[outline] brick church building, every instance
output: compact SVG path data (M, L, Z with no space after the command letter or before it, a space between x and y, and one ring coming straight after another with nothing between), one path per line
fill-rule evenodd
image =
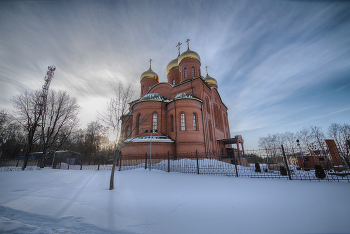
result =
M232 144L236 144L238 149L239 155L244 152L243 145L243 140L241 136L231 138L228 117L227 108L220 97L217 80L209 76L207 71L205 78L201 74L201 60L199 55L195 51L191 51L188 44L188 50L180 54L180 46L178 56L167 64L166 68L167 82L159 82L159 77L151 68L151 62L149 69L141 74L140 79L140 98L130 104L130 112L123 116L122 130L123 128L122 141L126 143L121 150L123 155L134 154L143 154L150 151L150 145L153 154L161 154L165 153L176 154L192 152L211 153L221 154L226 156L232 152ZM243 147L239 149L240 144Z

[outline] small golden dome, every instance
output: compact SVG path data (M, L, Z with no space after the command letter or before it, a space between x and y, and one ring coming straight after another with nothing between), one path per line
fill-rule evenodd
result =
M151 68L150 69L142 73L140 77L140 81L145 78L152 78L157 80L157 82L159 82L159 78L157 74L154 72L153 72Z
M172 62L171 60L167 66L166 70L166 74L167 74L172 70L177 68L178 70L178 58L175 59L172 60Z
M217 86L218 86L217 81L215 78L211 77L207 74L205 78L204 79L204 80L208 85L213 84Z
M178 64L180 64L182 60L189 58L193 58L199 60L197 61L201 62L200 57L197 53L188 49L188 50L182 53L178 58Z

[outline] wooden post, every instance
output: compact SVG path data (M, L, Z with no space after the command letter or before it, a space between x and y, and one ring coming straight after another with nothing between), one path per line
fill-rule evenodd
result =
M283 145L281 145L284 159L286 168L287 168L288 175L290 180L292 180L289 168L285 153Z
M83 154L81 157L80 168L80 170L82 170L83 160Z

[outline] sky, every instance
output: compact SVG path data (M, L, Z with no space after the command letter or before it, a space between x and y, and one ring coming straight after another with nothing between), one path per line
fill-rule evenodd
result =
M350 123L350 1L332 0L284 0L178 1L24 1L9 1L0 1L0 109L13 110L10 98L27 90L41 89L48 65L56 65L56 72L49 89L67 90L70 95L77 98L82 109L80 113L81 127L85 128L88 122L96 120L97 111L104 112L118 82L133 83L138 97L140 75L149 68L149 59L152 59L152 69L160 76L160 82L166 82L166 65L177 56L177 42L183 42L181 53L186 49L185 40L190 39L190 49L200 54L202 74L205 74L205 66L209 66L208 74L218 80L218 89L223 101L228 108L231 136L242 135L246 149L258 148L258 139L270 133L296 132L311 125L320 126L325 132L331 123Z

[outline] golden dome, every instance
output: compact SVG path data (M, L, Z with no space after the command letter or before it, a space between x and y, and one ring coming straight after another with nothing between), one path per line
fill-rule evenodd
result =
M171 60L167 66L166 70L166 74L167 74L172 70L178 68L178 58L175 58L177 59L173 59L172 62Z
M150 67L149 70L146 71L142 73L140 77L140 81L145 78L152 78L157 80L157 82L159 82L159 78L157 74L155 72L154 73Z
M200 61L200 56L195 52L188 49L188 50L182 53L178 58L178 64L180 64L182 60L189 58L193 58L198 60L200 63L201 59Z
M208 85L213 84L217 86L218 86L217 81L215 78L211 77L207 74L205 78L204 79L204 80Z

